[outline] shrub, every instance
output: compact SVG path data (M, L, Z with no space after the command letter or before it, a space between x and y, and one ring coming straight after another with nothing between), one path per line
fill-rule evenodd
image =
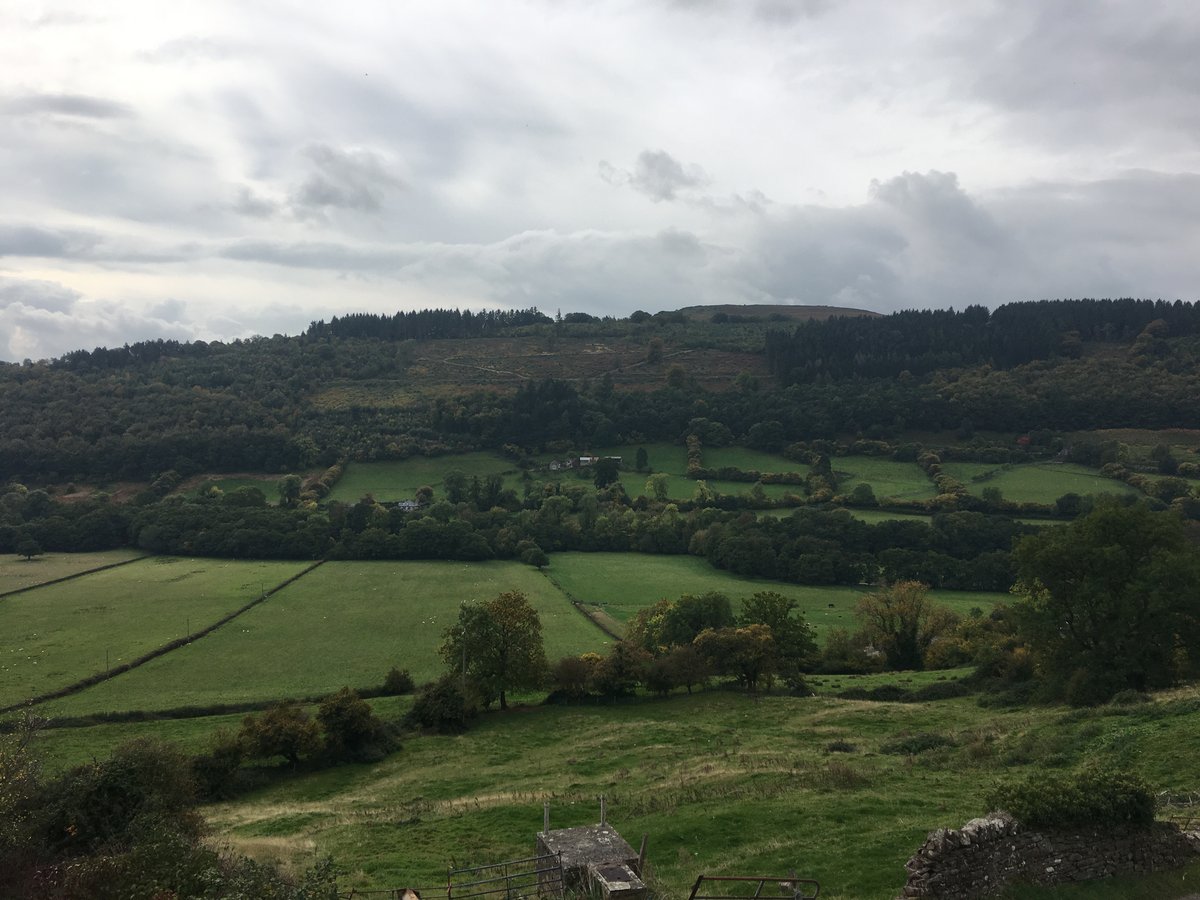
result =
M418 693L412 708L405 718L406 724L443 733L460 733L466 729L477 708L473 700L464 695L458 675L448 674L438 680L424 685Z
M222 728L213 737L208 751L192 758L192 773L196 782L198 794L205 799L223 799L233 796L237 791L238 777L245 754L242 744L237 735Z
M880 749L884 754L903 755L916 755L927 751L955 745L954 740L945 735L929 732L923 732L897 739L883 744Z
M595 665L593 660L585 657L567 656L560 659L551 666L550 674L552 686L552 696L557 700L577 700L587 696Z
M825 750L830 753L853 753L858 751L857 745L844 740L834 740L827 744Z
M941 682L934 682L913 691L909 699L913 702L924 702L951 699L968 695L972 692L968 686L957 680Z
M384 694L392 696L404 695L412 693L416 687L411 675L408 671L392 667L385 677L383 685Z
M238 736L248 759L269 759L276 756L284 756L294 767L302 756L309 755L319 747L319 726L304 711L294 704L283 703L269 708L258 716L246 716Z
M989 808L1005 810L1026 826L1049 829L1082 826L1148 826L1154 820L1155 800L1152 791L1140 777L1132 773L1091 767L1077 773L1062 775L1035 774L1023 782L994 789L987 797Z
M1127 689L1119 692L1110 699L1109 704L1115 706L1130 706L1151 703L1153 699L1150 694L1131 689Z
M317 719L323 731L325 752L330 760L375 761L382 758L391 748L391 742L385 726L375 715L369 704L350 688L345 687L323 700L319 707Z

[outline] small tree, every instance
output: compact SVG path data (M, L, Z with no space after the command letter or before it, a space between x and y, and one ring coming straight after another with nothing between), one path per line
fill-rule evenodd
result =
M917 581L900 581L873 594L866 595L859 600L856 611L864 622L864 629L874 646L885 655L889 669L923 669L925 652L933 641L953 628L957 622L957 616L949 610L933 603L928 597L928 586Z
M258 716L246 716L238 736L248 757L254 759L268 759L282 755L294 768L302 756L309 755L319 748L319 726L301 708L294 704L283 703L269 708Z
M302 480L298 475L288 474L279 480L278 485L279 505L285 508L294 508L299 501L302 485Z
M323 700L319 707L317 718L323 733L326 754L332 759L372 760L382 758L389 748L389 740L383 723L376 717L369 704L349 687L344 687L336 693Z
M818 651L813 629L798 612L798 602L776 592L764 591L756 593L743 602L741 615L737 618L740 625L762 624L770 628L778 655L779 674L790 682L798 681L801 672L809 668L817 655Z
M735 676L749 690L756 691L762 679L775 673L778 656L770 628L761 624L753 624L738 628L728 627L716 629L707 629L695 638L695 647L717 673Z
M423 686L418 693L413 706L405 718L407 724L443 733L459 733L465 730L469 721L476 714L476 708L472 700L463 693L460 676L449 673L438 680Z
M593 481L596 489L603 489L619 480L619 464L616 459L608 458L601 458L593 465Z
M458 622L446 631L440 653L452 672L464 670L486 704L498 696L501 709L507 709L507 693L514 689L537 689L544 681L548 668L544 651L540 619L524 593L512 591L480 604L462 604Z
M43 549L37 541L32 539L26 539L19 542L16 548L16 553L27 561L30 561L34 556L38 556L44 553Z

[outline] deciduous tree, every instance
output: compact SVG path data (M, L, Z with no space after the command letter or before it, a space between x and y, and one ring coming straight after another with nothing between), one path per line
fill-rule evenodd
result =
M507 709L507 692L516 689L535 689L543 684L547 671L540 620L524 592L504 592L492 600L476 604L467 603L460 607L458 622L446 631L440 653L452 672L465 666L465 672L485 701L498 697L501 709Z

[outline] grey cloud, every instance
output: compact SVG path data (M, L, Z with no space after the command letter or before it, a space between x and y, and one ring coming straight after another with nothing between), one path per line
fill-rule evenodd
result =
M664 150L653 151L647 150L639 153L633 172L617 169L605 160L599 164L599 173L602 179L614 185L628 185L656 202L676 200L677 192L705 186L711 181L702 168L693 164L685 166Z
M209 36L188 36L165 42L155 49L142 54L142 58L155 63L199 63L224 60L241 56L245 52L242 45L233 41Z
M166 263L195 258L202 253L201 245L195 243L159 244L137 237L122 235L106 235L99 232L74 229L47 228L29 225L0 223L0 258L41 258L71 260L101 263Z
M19 304L30 308L54 312L68 312L82 295L77 291L55 282L0 276L0 310Z
M118 346L131 341L163 337L186 339L194 336L195 329L187 323L165 321L153 311L148 314L138 313L115 301L87 299L77 291L58 283L0 276L0 359L15 360L24 358L43 359L77 348L103 346ZM157 312L172 312L169 303Z
M270 218L279 212L279 204L268 198L260 196L244 185L238 187L235 201L231 204L231 208L241 215L261 219Z
M25 94L10 97L0 103L0 107L7 113L14 115L59 115L98 119L126 118L132 115L132 108L125 104L104 98L75 94Z
M1200 20L1190 2L1122 3L1116 1L1045 3L1040 0L1023 0L992 7L984 16L964 17L963 27L946 41L946 48L958 61L961 79L973 96L1003 109L1017 128L1051 142L1054 148L1096 143L1147 147L1169 135L1193 149L1200 111L1195 99L1200 92Z
M378 212L388 191L402 186L402 182L390 172L380 156L372 151L359 149L343 150L324 144L314 144L305 149L305 155L317 168L291 196L292 205L302 210L310 209L338 208L369 212Z

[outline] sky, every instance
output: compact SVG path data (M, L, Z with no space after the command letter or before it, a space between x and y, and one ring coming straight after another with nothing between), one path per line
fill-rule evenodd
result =
M341 3L220 0L192 3L4 0L0 22L0 359L14 361L153 338L221 340L302 331L310 321L350 312L427 308L521 308L614 315L718 303L823 304L887 311L1070 297L1200 298L1200 15L1192 0L630 0L351 0Z

